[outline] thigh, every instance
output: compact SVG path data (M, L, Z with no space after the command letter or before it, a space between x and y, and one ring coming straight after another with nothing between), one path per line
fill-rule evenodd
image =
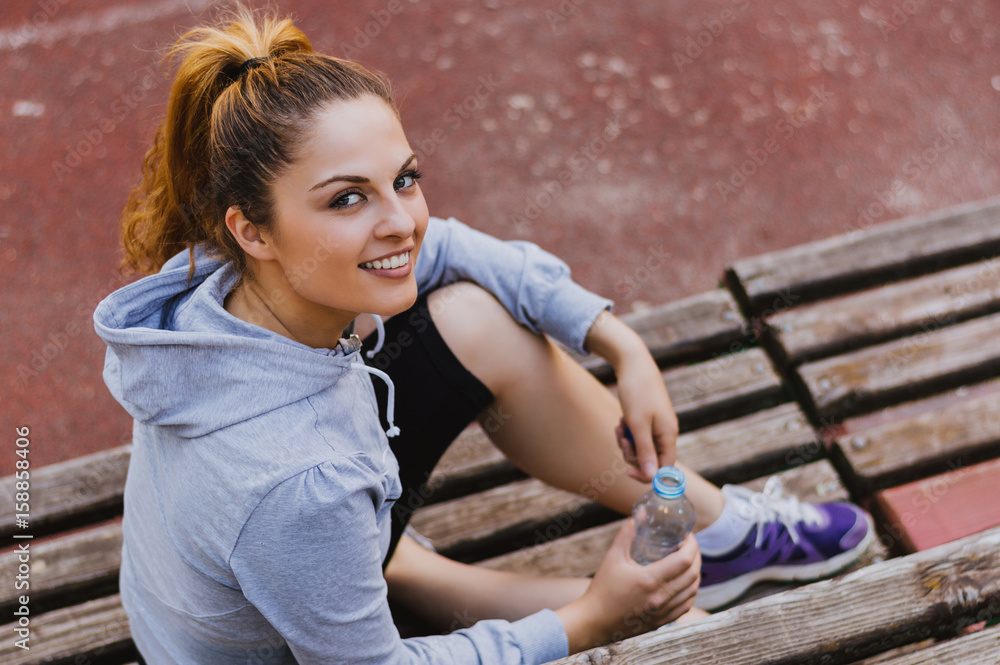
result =
M490 390L463 366L445 343L435 325L425 296L420 297L411 309L392 317L385 325L385 339L381 351L365 362L389 374L395 388L394 420L401 434L388 440L400 466L402 494L392 511L392 533L388 561L413 511L424 503L421 487L449 445L494 398ZM385 416L388 389L382 381L373 381L384 427L388 426ZM375 348L374 333L364 340L364 349Z

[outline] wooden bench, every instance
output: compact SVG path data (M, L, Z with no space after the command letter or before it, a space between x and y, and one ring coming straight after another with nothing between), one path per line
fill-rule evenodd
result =
M760 488L771 473L780 475L786 492L813 501L851 498L869 506L879 523L881 537L845 575L818 584L759 584L735 606L689 626L670 627L566 659L566 663L839 663L994 662L998 656L998 627L968 633L963 627L995 619L1000 610L1000 535L1000 515L979 509L984 502L1000 505L994 478L1000 456L1000 390L995 335L1000 309L1000 202L995 200L958 207L739 262L725 272L727 287L623 317L639 332L660 363L681 424L678 456L712 481ZM123 664L137 658L117 592L121 537L121 502L130 449L129 445L32 471L31 651L0 643L0 663ZM421 491L412 523L440 552L475 565L543 574L593 574L623 518L594 503L527 478L503 457L478 426L471 426L452 445ZM17 553L0 549L0 608L10 617L19 604L13 582ZM0 531L10 543L16 527L11 505L0 505ZM585 358L583 364L614 391L612 372L605 363ZM411 633L421 628L400 613L400 629ZM14 478L0 479L0 491L12 495ZM942 543L927 539L928 533L946 534ZM964 510L970 519L951 519ZM0 628L12 636L13 623Z

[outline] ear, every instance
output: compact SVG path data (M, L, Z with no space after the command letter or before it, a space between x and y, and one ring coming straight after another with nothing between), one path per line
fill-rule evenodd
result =
M269 234L261 233L259 229L243 215L242 211L234 206L230 206L226 213L225 220L227 228L245 252L250 256L258 260L272 260L276 258L273 247L273 242Z

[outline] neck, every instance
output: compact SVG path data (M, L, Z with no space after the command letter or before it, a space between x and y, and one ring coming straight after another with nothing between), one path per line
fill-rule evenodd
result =
M227 312L244 321L276 333L313 348L334 348L350 321L335 315L326 308L304 300L297 294L290 296L283 290L267 290L259 283L252 281L243 281L228 294L223 304ZM267 293L280 294L278 298L269 298Z

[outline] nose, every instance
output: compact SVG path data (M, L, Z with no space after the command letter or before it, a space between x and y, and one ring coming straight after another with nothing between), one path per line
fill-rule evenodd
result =
M377 237L394 237L409 238L413 233L416 225L413 217L403 204L398 195L386 197L380 220L376 226L375 233Z

